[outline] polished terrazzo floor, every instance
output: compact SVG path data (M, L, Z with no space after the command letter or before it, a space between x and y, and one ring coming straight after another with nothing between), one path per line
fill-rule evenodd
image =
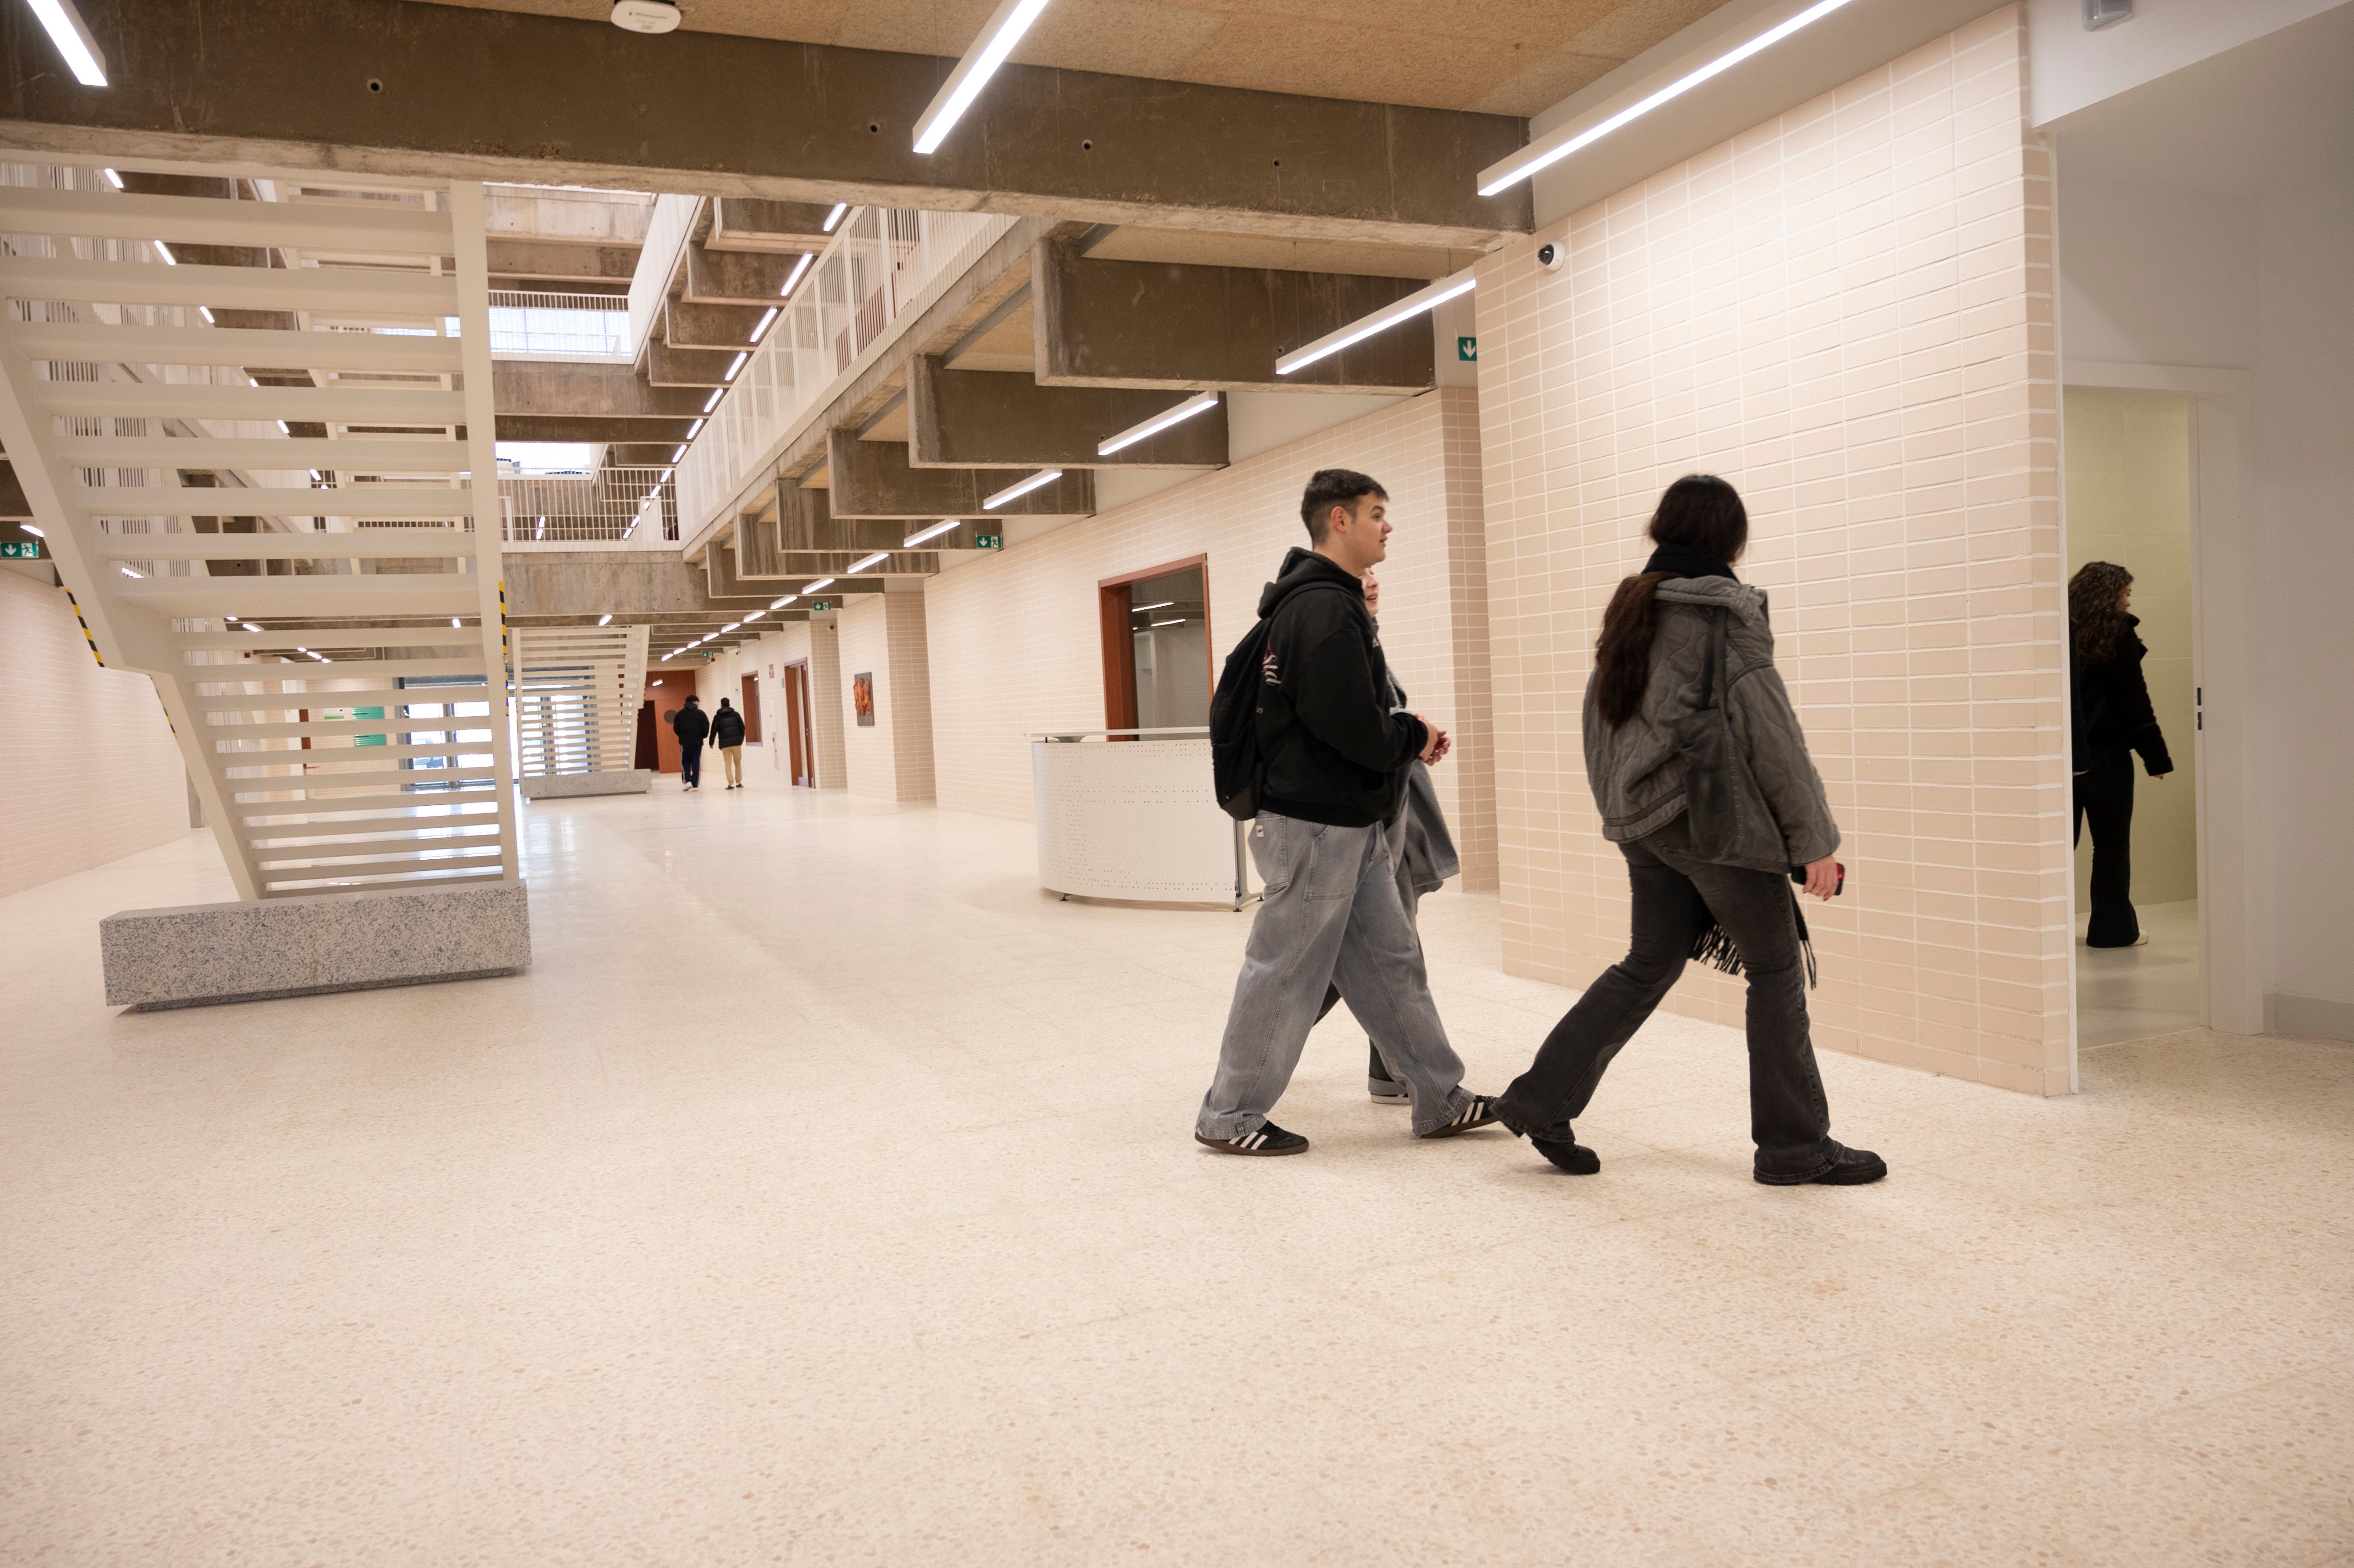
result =
M2082 1097L2044 1102L1844 1057L1824 1061L1839 1133L1887 1154L1895 1175L1867 1190L1766 1190L1750 1182L1741 1042L1722 1028L1661 1017L1627 1050L1582 1128L1606 1161L1598 1178L1563 1178L1499 1132L1424 1146L1362 1094L1362 1050L1344 1015L1320 1031L1280 1118L1317 1143L1301 1160L1224 1159L1189 1139L1247 916L1059 904L1031 886L1027 827L782 789L757 762L746 791L534 803L526 816L538 960L526 978L138 1016L100 1005L93 920L114 909L225 896L226 877L202 836L0 902L7 980L0 1033L0 1562L47 1564L1419 1563L2319 1564L2354 1562L2354 1045L2190 1033L2084 1053ZM1481 1088L1517 1072L1568 994L1498 972L1493 898L1440 895L1425 906L1440 1006Z

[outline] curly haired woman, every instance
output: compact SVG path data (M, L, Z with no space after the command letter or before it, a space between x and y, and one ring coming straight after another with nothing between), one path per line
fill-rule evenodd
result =
M2094 841L2088 947L2126 948L2146 943L2131 899L2130 842L2135 788L2131 755L2137 751L2150 778L2163 780L2173 768L2141 668L2147 651L2135 630L2140 622L2129 610L2134 577L2123 566L2098 561L2086 564L2071 579L2068 590L2071 639L2074 836L2079 842L2088 817Z

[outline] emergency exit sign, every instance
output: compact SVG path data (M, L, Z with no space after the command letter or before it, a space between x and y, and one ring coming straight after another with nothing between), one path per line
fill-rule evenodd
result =
M0 542L0 558L14 558L33 559L40 557L40 546L38 541L18 541Z
M1477 341L1475 336L1458 336L1458 362L1476 362L1478 356L1477 350Z
M981 550L1002 550L1004 546L1003 535L995 534L982 534L975 536L975 548Z

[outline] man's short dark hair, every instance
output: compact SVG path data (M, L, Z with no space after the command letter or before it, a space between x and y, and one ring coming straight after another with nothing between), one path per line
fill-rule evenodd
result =
M1361 472L1341 469L1328 469L1316 471L1309 482L1302 501L1301 514L1313 546L1320 546L1327 536L1331 509L1335 505L1347 506L1353 515L1359 502L1368 494L1387 502L1387 492L1373 479Z

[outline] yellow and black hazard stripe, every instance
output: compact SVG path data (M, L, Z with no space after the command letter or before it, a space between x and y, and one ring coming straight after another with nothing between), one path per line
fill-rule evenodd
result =
M71 591L69 588L66 593L93 658L101 668L105 668L103 659L100 654L86 620Z

